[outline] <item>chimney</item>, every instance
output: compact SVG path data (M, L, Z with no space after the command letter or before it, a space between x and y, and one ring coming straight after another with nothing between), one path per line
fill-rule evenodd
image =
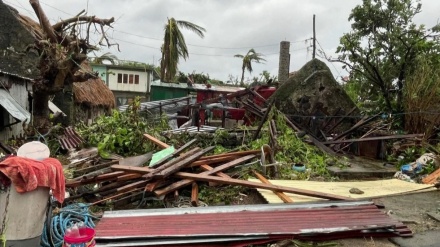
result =
M289 77L290 59L290 55L289 51L290 47L290 42L288 41L281 41L280 44L280 50L279 63L278 80L280 84L285 82Z

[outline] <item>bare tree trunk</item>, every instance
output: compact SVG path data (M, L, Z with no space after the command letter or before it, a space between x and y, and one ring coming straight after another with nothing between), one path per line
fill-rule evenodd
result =
M33 95L33 126L42 134L43 134L47 133L50 127L49 112L49 108L48 104L49 100L49 96L46 92L42 92L38 90L34 90Z

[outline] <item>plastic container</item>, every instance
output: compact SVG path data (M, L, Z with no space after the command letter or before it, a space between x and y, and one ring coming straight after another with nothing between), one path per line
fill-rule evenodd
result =
M64 240L63 247L94 247L95 245L95 239L94 241L95 234L95 230L92 228L85 227L83 228L79 228L79 232L80 236L75 237L66 235L64 236Z
M295 171L300 172L304 172L306 170L306 166L303 164L298 163L293 165L292 164L292 169Z

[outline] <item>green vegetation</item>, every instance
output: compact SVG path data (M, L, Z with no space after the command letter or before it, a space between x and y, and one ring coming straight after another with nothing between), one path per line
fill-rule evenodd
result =
M149 151L155 150L155 146L150 142L144 141L143 134L148 133L154 136L158 136L160 132L168 128L167 121L163 118L157 121L147 121L139 115L139 110L140 102L137 98L129 107L126 112L119 112L115 109L110 116L101 115L91 126L86 126L82 123L77 127L80 134L89 145L98 147L101 156L105 157L112 153L118 154L124 156L136 155L145 153Z
M362 4L355 7L348 18L352 23L352 31L343 35L340 39L340 46L336 49L339 54L337 61L343 63L345 68L350 69L350 80L345 88L351 89L350 95L358 95L354 99L358 102L368 101L370 105L368 107L377 112L400 113L404 111L404 93L408 84L408 78L418 67L417 56L429 57L433 61L440 61L439 50L439 42L434 38L439 34L440 24L430 29L426 29L424 25L416 25L412 20L421 10L421 1L405 0L363 0ZM403 125L403 116L400 120Z

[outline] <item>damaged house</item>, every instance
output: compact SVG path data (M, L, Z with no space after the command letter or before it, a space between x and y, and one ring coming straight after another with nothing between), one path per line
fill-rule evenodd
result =
M31 90L32 92L32 80L38 76L39 71L37 67L38 63L38 54L31 49L27 49L35 42L34 33L23 24L29 21L28 19L19 15L17 11L0 1L0 140L6 140L12 137L23 134L23 125L30 123L31 119L32 105Z
M39 56L36 50L32 48L36 40L43 36L42 32L38 23L26 16L20 15L18 11L0 1L0 140L5 141L12 138L20 136L25 136L24 127L32 122L32 87L33 81L39 77ZM115 107L115 100L113 94L99 77L89 79L86 83L74 83L74 85L66 88L60 93L51 98L53 102L49 102L49 107L55 117L59 111L62 116L68 116L61 122L65 124L70 124L80 120L85 122L89 122L101 114L106 113ZM92 70L86 63L78 73L90 73Z

